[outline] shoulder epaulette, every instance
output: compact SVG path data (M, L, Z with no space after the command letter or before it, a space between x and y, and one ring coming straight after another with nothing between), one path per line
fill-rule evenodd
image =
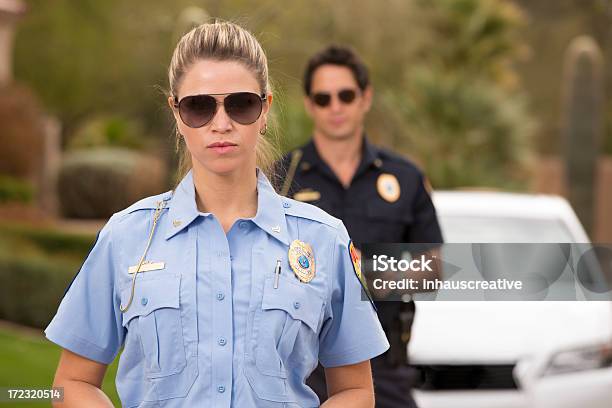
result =
M282 199L292 204L284 211L288 215L313 220L330 226L336 228L341 224L341 221L327 213L318 207L310 204L287 198Z
M121 211L116 214L119 216L126 215L134 212L140 210L155 210L157 207L159 201L169 201L172 197L172 191L167 191L167 192L153 196L146 197L138 201ZM167 202L165 208L168 208L168 204Z

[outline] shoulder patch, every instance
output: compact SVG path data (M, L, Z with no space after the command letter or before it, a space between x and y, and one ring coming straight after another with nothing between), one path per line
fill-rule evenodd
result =
M340 220L332 216L316 206L306 203L288 198L283 198L283 201L289 202L290 206L284 210L287 215L289 215L304 218L316 221L330 226L336 228L341 224Z
M368 288L365 278L362 273L361 266L361 256L359 251L354 245L353 241L351 240L348 245L349 253L353 267L354 272L360 283L364 291L375 310L377 310Z

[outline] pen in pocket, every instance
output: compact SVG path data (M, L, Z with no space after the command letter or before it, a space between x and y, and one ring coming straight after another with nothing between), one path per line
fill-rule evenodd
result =
M279 260L277 260L276 269L275 267L275 272L274 289L277 289L279 284L279 279L281 271L281 261Z

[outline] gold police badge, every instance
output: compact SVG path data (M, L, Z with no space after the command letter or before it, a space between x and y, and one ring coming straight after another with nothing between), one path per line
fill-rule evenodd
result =
M313 251L310 245L298 240L294 240L291 244L288 253L289 263L296 276L301 282L306 283L310 282L315 276L315 261Z
M401 194L399 182L397 178L393 175L388 173L383 173L378 177L377 182L377 190L380 196L385 200L392 203L398 200Z

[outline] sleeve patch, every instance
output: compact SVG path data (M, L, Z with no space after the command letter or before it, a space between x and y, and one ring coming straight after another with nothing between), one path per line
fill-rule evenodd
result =
M361 266L361 257L360 252L354 245L352 239L349 243L349 252L354 272L360 283L364 291L375 310L377 310L372 297L369 291L366 280L362 273Z

